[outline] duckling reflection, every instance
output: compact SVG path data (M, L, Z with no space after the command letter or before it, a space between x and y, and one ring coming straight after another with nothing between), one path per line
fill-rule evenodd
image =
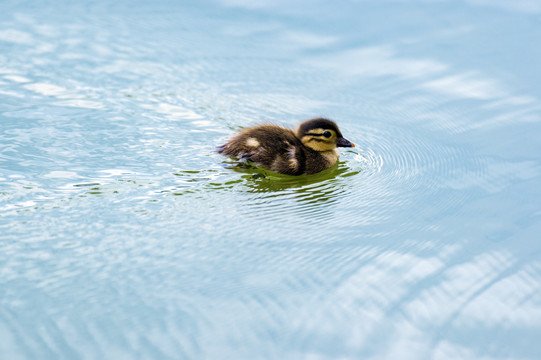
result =
M349 173L351 169L343 162L339 162L333 166L319 173L300 177L298 176L285 175L264 169L248 163L242 163L229 167L231 170L243 174L244 185L250 188L250 192L265 193L273 193L285 190L303 187L325 182L325 181L336 182L336 178Z
M333 121L323 118L316 118L302 122L295 131L274 125L264 125L245 129L228 142L217 149L218 152L227 156L250 162L262 167L282 174L293 175L306 175L318 173L333 166L337 163L339 155L336 147L354 147L355 145L343 137L337 126Z
M243 203L252 216L256 212L259 218L268 218L278 220L293 215L299 215L310 222L323 219L331 221L333 217L333 207L328 205L336 203L343 197L346 191L341 180L341 175L347 173L349 169L344 163L340 163L317 174L302 177L283 175L260 168L255 167L247 168L236 167L235 171L245 173L242 177L244 181L242 185L246 190L249 198Z

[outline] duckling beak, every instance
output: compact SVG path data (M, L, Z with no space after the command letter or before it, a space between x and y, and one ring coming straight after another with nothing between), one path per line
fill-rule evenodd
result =
M337 147L355 147L354 143L353 143L342 137L338 138Z

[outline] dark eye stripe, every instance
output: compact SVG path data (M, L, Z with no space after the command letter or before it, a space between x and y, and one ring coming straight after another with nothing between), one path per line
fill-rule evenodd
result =
M325 133L306 133L306 135L313 136L325 136Z

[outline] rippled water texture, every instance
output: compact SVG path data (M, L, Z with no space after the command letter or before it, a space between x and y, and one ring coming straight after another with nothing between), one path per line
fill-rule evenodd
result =
M541 327L541 141L541 3L537 1L364 1L360 2L288 1L27 1L3 0L0 4L0 359L539 359ZM332 118L357 148L341 150L340 164L314 176L288 177L237 164L214 153L214 149L241 128L266 121L293 127L300 121L317 115Z

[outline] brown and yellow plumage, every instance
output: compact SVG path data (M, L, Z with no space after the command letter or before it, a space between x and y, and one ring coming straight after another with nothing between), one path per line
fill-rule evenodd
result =
M323 118L314 118L300 124L295 131L276 125L263 125L244 129L225 144L218 148L218 152L227 156L243 160L248 160L259 166L284 174L293 175L313 174L333 166L338 160L338 154L337 147L354 147L354 144L345 139L334 122Z

